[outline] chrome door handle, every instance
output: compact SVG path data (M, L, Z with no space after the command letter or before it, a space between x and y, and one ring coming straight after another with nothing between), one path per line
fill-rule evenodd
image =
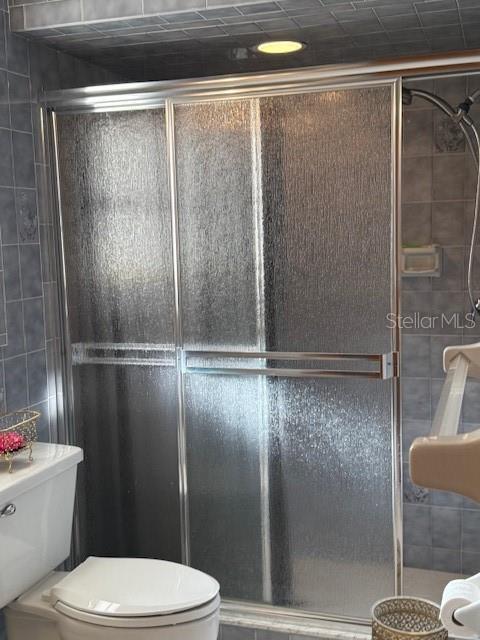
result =
M283 352L271 352L199 351L189 350L184 352L185 358L185 372L189 373L229 375L257 375L282 377L325 378L345 377L375 379L385 380L398 377L398 352L370 354L348 353ZM377 368L359 370L355 369L328 369L271 368L267 367L257 368L239 365L227 368L218 365L210 366L207 362L212 359L218 361L223 358L240 360L245 359L260 359L282 361L323 361L366 362L375 364ZM205 361L193 366L189 362L193 359L199 359Z
M16 508L15 504L11 503L10 503L0 510L0 518L3 518L11 516L15 514L16 512Z

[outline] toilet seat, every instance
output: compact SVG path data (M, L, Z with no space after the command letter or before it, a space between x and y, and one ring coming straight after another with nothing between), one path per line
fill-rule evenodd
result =
M138 558L104 558L90 557L50 589L48 599L55 610L71 618L98 625L114 627L150 627L172 625L198 620L214 613L219 607L219 585L217 581L202 572L179 564L157 560Z
M98 626L122 628L122 629L133 628L137 629L144 628L154 628L178 625L194 622L215 614L220 606L220 597L218 596L204 606L174 614L155 616L134 617L130 618L126 617L119 617L100 615L94 614L72 608L58 601L54 607L57 612L75 620Z

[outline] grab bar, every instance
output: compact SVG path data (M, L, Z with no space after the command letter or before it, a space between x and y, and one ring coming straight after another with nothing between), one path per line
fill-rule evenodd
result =
M431 433L431 437L453 436L458 433L462 406L467 377L480 378L480 342L473 344L447 347L443 354L443 368L447 375L443 385L439 402L433 421Z
M462 405L468 376L480 378L480 343L445 348L443 357L444 369L447 374L429 436L416 438L412 443L409 454L411 479L414 484L436 490L451 491L480 502L480 466L478 462L480 455L480 429L467 433L458 433L460 422Z
M184 372L192 374L227 375L258 375L280 377L325 378L330 377L352 377L384 380L397 377L398 373L398 356L397 352L382 354L322 353L312 352L264 352L202 351L189 350L184 353L185 358ZM194 358L205 360L218 360L227 358L237 360L247 359L281 361L361 361L378 364L376 370L334 369L302 368L246 367L234 366L236 367L213 366L206 363L193 365L188 362Z
M432 424L431 436L449 436L456 435L458 432L465 388L470 362L462 353L458 353L450 362L438 405Z

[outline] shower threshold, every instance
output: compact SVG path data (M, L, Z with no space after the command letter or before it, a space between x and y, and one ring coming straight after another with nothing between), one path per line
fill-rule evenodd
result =
M291 613L287 616L280 615L270 608L263 610L257 606L226 601L221 605L221 624L225 626L232 626L263 631L271 631L278 634L285 634L285 637L292 636L302 636L314 638L321 638L327 640L369 640L371 636L370 627L366 624L356 624L337 621L331 621L302 616Z
M338 621L331 621L313 618L291 612L285 615L283 609L277 614L274 609L267 607L261 607L251 604L226 601L222 603L221 614L221 623L225 626L242 627L246 630L270 631L287 636L301 636L334 640L368 640L371 636L369 624L360 624ZM440 603L444 587L450 580L466 577L460 574L439 571L410 568L404 568L404 594L424 598Z

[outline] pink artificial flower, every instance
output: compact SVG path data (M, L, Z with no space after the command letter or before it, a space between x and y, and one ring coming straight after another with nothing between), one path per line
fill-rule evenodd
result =
M26 440L24 436L20 434L12 432L0 434L0 454L15 451L25 446Z

